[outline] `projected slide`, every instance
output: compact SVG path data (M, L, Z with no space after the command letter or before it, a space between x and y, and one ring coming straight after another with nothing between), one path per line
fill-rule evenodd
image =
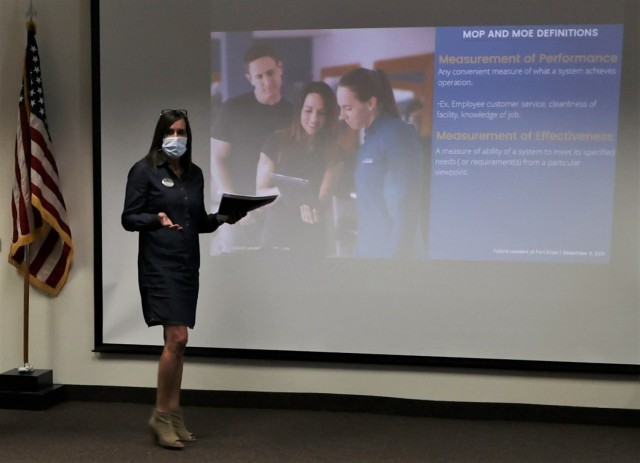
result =
M416 167L412 176L401 181L414 192L402 201L416 219L411 232L404 238L413 258L465 260L502 260L604 263L609 261L615 174L622 35L622 25L546 26L458 27L299 31L315 38L304 58L299 41L282 40L288 31L270 31L264 42L275 44L285 69L308 66L306 76L329 83L334 91L341 76L350 69L341 63L361 63L361 49L355 45L335 48L325 45L319 58L314 54L330 36L339 36L341 44L365 43L374 50L384 47L394 58L374 61L371 67L389 72L404 122L414 125L421 142L423 168ZM292 251L335 257L368 257L357 253L357 242L365 232L362 214L376 206L386 218L367 227L396 227L391 168L378 186L368 186L366 191L381 190L378 202L357 195L353 180L367 167L358 155L358 133L346 138L349 129L341 125L343 161L334 174L339 180L323 203L317 201L322 177L329 175L317 159L315 181L310 184L304 169L294 170L294 178L274 173L271 193L279 192L281 199L233 229L225 229L215 236L210 253L265 250ZM288 97L295 104L297 92L306 82L297 79L270 115L259 105L242 118L219 104L243 90L250 99L251 87L242 75L225 97L218 91L223 82L215 82L213 137L232 139L230 128L245 124L226 161L233 168L243 161L245 173L231 178L253 195L260 148L274 129L291 126L291 106L281 107ZM212 40L214 51L225 46L225 56L239 55L247 42L242 33L222 33L223 41ZM300 206L317 203L318 224L304 226ZM408 53L406 43L421 43L420 55ZM380 247L373 257L398 257ZM273 222L278 221L277 239L265 240L264 236L274 235ZM211 181L216 184L216 172L227 167L216 163ZM231 66L213 62L214 71ZM257 115L259 108L267 115L262 122ZM220 192L216 192L211 205L215 209Z
M610 25L586 26L537 26L465 28L438 28L436 43L431 199L429 241L429 257L434 259L509 260L608 263L611 238L622 42L622 26Z

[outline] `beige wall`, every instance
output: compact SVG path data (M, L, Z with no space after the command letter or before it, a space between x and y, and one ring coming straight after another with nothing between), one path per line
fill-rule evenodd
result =
M155 358L99 356L93 353L93 294L92 169L90 36L90 0L34 0L37 9L38 41L41 54L49 122L74 239L76 254L69 281L58 297L50 298L35 290L31 291L30 362L35 368L54 369L54 382L62 384L154 387L156 372ZM410 368L200 359L188 359L185 370L184 387L188 389L287 392L312 392L367 395L432 400L541 404L640 409L640 386L634 377L622 377ZM29 0L0 0L0 141L0 250L2 261L6 262L11 235L10 198L13 182L13 151L16 127L17 103L26 35L24 24ZM14 268L6 263L0 266L0 373L22 365L22 282Z

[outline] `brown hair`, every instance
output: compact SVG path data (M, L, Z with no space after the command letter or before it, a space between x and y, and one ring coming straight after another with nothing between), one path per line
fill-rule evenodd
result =
M281 60L274 48L267 44L262 42L258 42L253 45L245 52L244 59L245 68L248 69L249 64L254 61L261 58L265 57L269 57L273 59L277 65L281 62Z
M338 86L347 88L351 90L359 101L366 102L372 97L376 97L379 112L385 112L395 117L399 117L399 112L395 100L391 86L385 72L381 70L371 70L363 68L357 68L344 75L339 81Z
M300 146L300 144L306 142L306 134L300 122L300 118L306 97L310 94L318 94L323 99L326 121L324 125L314 138L315 146L323 152L328 163L336 161L338 155L337 150L338 124L339 109L334 92L326 83L319 81L315 81L307 84L301 89L295 104L291 123L289 128L286 132L287 138L293 142L289 146L285 146L279 156L280 158L293 156Z

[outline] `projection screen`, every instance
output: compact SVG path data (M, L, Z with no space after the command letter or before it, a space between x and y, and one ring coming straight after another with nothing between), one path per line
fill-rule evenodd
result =
M420 165L404 178L385 164L377 203L368 203L355 182L375 161L357 152L364 136L339 121L342 144L338 182L319 207L323 241L303 234L302 245L292 237L296 223L281 224L277 245L264 239L270 205L255 215L254 240L241 243L232 237L239 224L201 235L200 291L196 327L190 332L189 353L197 355L266 358L633 372L640 371L639 229L638 4L632 0L428 1L186 0L93 1L92 7L96 280L95 352L155 353L162 344L161 328L147 328L142 317L137 282L137 234L124 231L120 219L128 170L147 153L160 109L187 108L193 133L193 161L204 170L207 211L216 212L222 192L212 154L228 99L254 91L244 73L243 54L255 42L270 44L283 62L282 97L293 104L305 83L322 80L335 91L340 77L353 68L381 69L388 75L401 119L413 130L421 150ZM388 237L367 252L361 241L379 228L364 225L369 204L384 204L390 217L378 225L391 228L403 211L411 211L411 229L399 239L408 253L387 252ZM307 178L272 177L281 200L301 203ZM247 190L234 192L256 194L252 176ZM402 197L395 193L404 187L412 193Z

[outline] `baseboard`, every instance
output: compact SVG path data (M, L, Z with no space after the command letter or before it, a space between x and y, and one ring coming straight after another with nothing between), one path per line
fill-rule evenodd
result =
M367 413L450 419L521 421L555 423L640 427L640 410L539 405L530 404L450 402L353 395L314 393L293 393L226 391L183 390L182 395L182 404L186 406L201 406L225 408L248 408ZM66 399L74 401L121 402L153 404L155 397L155 389L151 388L100 386L66 385Z

